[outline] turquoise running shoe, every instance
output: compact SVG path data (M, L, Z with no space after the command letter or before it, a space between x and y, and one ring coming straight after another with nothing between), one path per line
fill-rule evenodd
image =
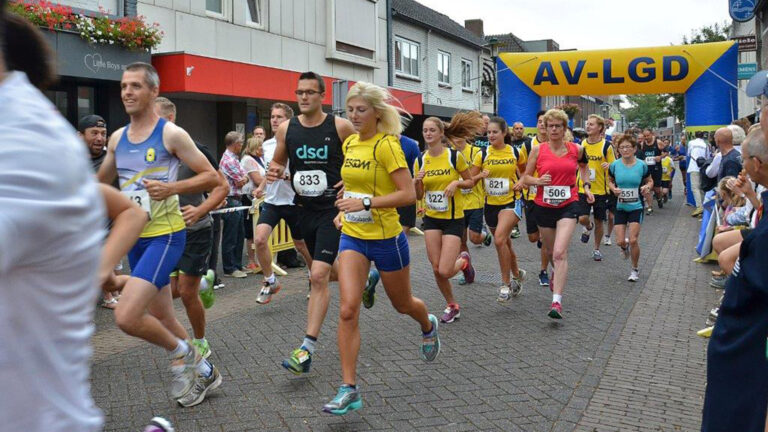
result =
M362 408L362 399L359 392L356 388L345 385L341 385L337 394L331 401L323 406L323 412L335 415L343 415L351 411L355 411Z
M431 362L435 360L439 354L440 350L440 342L438 332L438 319L433 315L429 313L428 317L433 326L433 330L429 336L424 335L423 338L420 350L420 356L424 361Z
M380 279L380 275L377 269L371 267L368 277L366 286L363 291L362 298L362 302L365 308L369 309L373 307L375 300L375 288L378 283Z

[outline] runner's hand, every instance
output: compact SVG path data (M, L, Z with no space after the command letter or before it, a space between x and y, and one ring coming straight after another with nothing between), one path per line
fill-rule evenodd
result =
M646 184L642 186L641 185L640 192L641 190L641 194L645 195L649 193L651 188L650 185Z
M337 193L337 199L342 199L344 195L345 191L345 186L344 188L343 180L341 180L336 184L335 183L334 188L338 188L339 189Z
M149 195L152 200L159 201L163 200L175 194L172 188L169 183L164 182L156 180L143 179L142 182Z
M551 175L549 174L545 174L537 178L536 185L542 186L549 185L551 182Z
M417 172L417 173L414 179L416 181L421 182L423 179L425 175L425 172L423 168Z
M185 223L187 227L194 225L204 215L200 212L199 208L191 205L186 205L181 208L183 218Z
M512 191L522 191L525 187L523 184L522 180L517 180L519 181L515 183L512 189L514 190Z
M486 178L490 175L490 171L488 170L484 170L479 174L480 178L486 179L484 178Z
M340 211L347 212L355 212L359 211L364 210L364 206L362 200L358 198L345 198L336 201L336 206Z
M113 269L108 268L100 270L99 277L99 285L104 292L112 292L117 290L116 284L117 282Z
M592 192L590 191L586 191L587 201L589 204L593 204L595 202L595 198Z
M606 170L609 169L610 165L608 162L603 162L601 165L602 169Z
M342 214L341 212L337 214L333 220L333 222L337 230L341 230L342 228L343 223L342 222L342 218L343 212Z
M445 190L444 193L446 197L446 198L450 198L454 196L455 191L458 185L458 181L452 181Z
M269 165L269 169L268 169L266 177L267 183L271 183L275 181L280 180L283 176L285 169L285 167L272 161L271 161Z

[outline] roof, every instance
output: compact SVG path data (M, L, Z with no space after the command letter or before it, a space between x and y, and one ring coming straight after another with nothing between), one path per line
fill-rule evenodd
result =
M425 6L413 0L392 0L391 4L394 17L408 21L431 29L447 37L470 46L477 48L481 48L486 44L484 39L476 35L458 23L452 20L447 16Z
M488 41L495 38L499 44L499 52L525 52L526 50L523 45L523 41L511 33L506 34L492 35L485 35L485 40Z

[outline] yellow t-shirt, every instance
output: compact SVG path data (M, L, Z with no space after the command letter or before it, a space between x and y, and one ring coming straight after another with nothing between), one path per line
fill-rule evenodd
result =
M378 133L369 139L361 142L358 134L353 134L346 139L342 147L344 158L341 174L345 189L345 197L361 198L387 195L396 191L396 187L390 175L394 171L407 168L403 151L397 137ZM373 208L369 211L364 210L345 214L342 219L343 224L342 233L356 238L368 240L378 240L396 237L402 230L399 220L399 216L395 208Z
M482 182L477 182L473 188L469 189L460 189L460 194L464 201L463 208L466 210L481 209L484 205L484 198L485 194ZM481 148L467 143L461 153L468 165L473 162L475 155L481 152Z
M585 150L587 155L591 186L591 191L594 195L603 196L609 194L610 190L607 184L607 170L602 168L602 162L612 163L616 159L610 143L607 143L604 138L595 143L589 143L585 138L581 143ZM579 193L583 194L585 193L579 171L577 175L579 187Z
M527 161L530 155L530 151L541 144L538 140L537 135L531 138L530 148L525 145L522 146L520 150L521 159ZM523 198L527 201L533 201L536 196L536 192L537 188L535 186L530 187L522 191ZM538 177L538 172L534 171L533 177ZM520 174L524 174L525 167L524 167Z
M461 192L458 188L452 198L445 197L444 191L452 181L462 181L461 172L467 170L469 166L463 155L455 149L446 149L438 156L431 156L427 150L414 162L414 173L418 173L423 165L425 173L423 180L425 215L436 219L460 219L464 217L464 200L461 196Z
M663 158L661 162L662 168L662 174L661 181L671 181L672 179L671 175L674 170L674 164L671 158L668 156Z
M492 146L487 147L484 152L477 153L472 164L482 170L488 170L489 174L487 178L483 179L483 183L486 195L486 203L492 205L502 205L507 204L520 197L512 188L518 179L518 164L523 164L527 162L526 156L520 154L518 150L510 145L505 145L502 149L498 149Z

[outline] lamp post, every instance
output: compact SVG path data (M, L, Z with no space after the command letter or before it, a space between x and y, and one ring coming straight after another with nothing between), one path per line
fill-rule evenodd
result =
M493 80L493 114L498 116L498 71L497 67L498 49L499 42L497 38L490 38L486 46L490 47L492 62L493 60L493 73L494 71Z

